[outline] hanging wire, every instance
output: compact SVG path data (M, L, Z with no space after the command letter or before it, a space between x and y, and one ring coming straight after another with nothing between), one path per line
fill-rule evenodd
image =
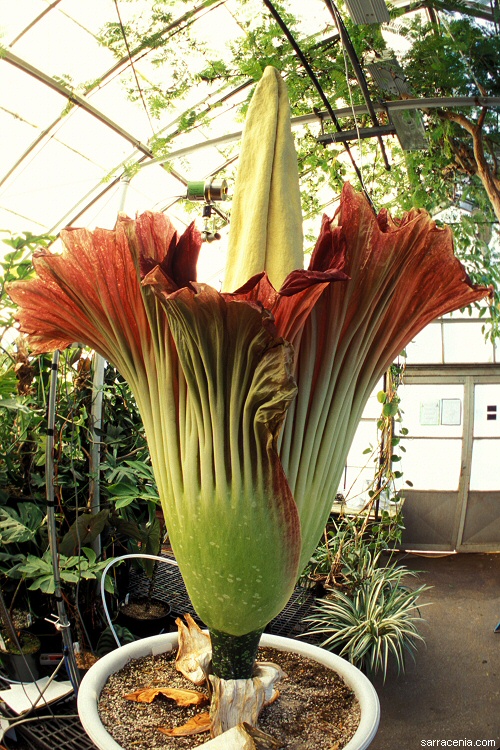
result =
M153 134L156 135L154 127L149 112L135 66L135 62L150 53L153 48L144 50L141 44L132 50L129 45L124 24L123 24L118 4L118 0L113 0L115 6L122 35L126 48L127 53L126 57L117 62L105 76L108 77L123 64L124 59L128 60L133 72L137 88ZM204 2L184 14L173 23L167 26L162 34L172 31L171 37L183 31L199 20L196 16L200 15L202 17L210 13L225 4L227 0L222 0L218 4L207 7L206 3ZM204 11L207 11L202 15L200 14Z
M349 96L349 103L352 111L355 129L357 134L357 142L360 158L360 171L363 175L363 147L357 118L354 106L352 90L351 84L349 78L348 58L344 44L342 42L341 46L344 62L346 80Z
M316 89L326 110L336 129L340 133L342 129L333 109L320 83L307 59L282 18L270 0L263 0L264 5L266 6L280 27L302 64ZM344 142L344 148L348 155L360 183L363 192L373 210L375 210L371 199L365 187L362 174L353 155L348 143Z
M380 127L375 109L371 100L370 94L365 76L350 37L338 9L332 0L324 0L337 26L342 42L343 54L347 53L359 85L374 127ZM377 136L385 166L388 171L391 169L387 156L381 134Z
M378 154L378 150L379 146L378 141L375 147L375 153L372 164L372 172L370 180L370 185L372 186L372 190L375 183L375 172L377 164Z
M83 634L90 648L92 648L92 644L80 607L80 585L83 578L81 568L81 557L82 543L80 529L80 525L76 523L75 528L77 543L76 547L78 560L78 580L75 587L75 595L74 604L80 627ZM79 518L80 508L78 483L76 479L76 471L74 463L74 450L70 451L70 468L73 479L74 495L75 518ZM70 430L71 436L70 445L74 448L76 439L74 413L69 412L71 416L70 425ZM70 394L69 387L69 380L65 372L64 382L66 402L69 403L69 398ZM76 398L74 393L73 411L77 408ZM73 371L72 387L75 389L75 380ZM67 358L65 358L65 366L67 366ZM82 352L80 349L80 362ZM83 644L79 645L83 648Z
M128 41L124 25L121 16L118 3L118 0L114 0L114 4L116 9L119 24L122 35L127 51L127 55L135 80L140 98L153 134L155 134L155 130L149 112L139 80Z
M185 13L162 29L158 34L163 42L168 41L176 34L180 33L212 11L217 9L225 4L227 0L222 0L217 4L206 5L211 0L203 0L200 4ZM122 67L126 61L130 61L130 55L136 62L149 54L155 49L153 46L147 47L141 42L139 45L130 51L129 55L119 59L105 74L104 78L108 79ZM166 37L169 32L173 32L170 36Z

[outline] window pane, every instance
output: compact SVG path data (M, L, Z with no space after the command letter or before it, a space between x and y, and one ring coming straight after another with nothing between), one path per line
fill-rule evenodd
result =
M458 490L461 464L462 439L404 439L404 445L406 452L402 457L401 466L405 480L411 481L415 490Z
M347 506L354 509L361 509L369 500L368 490L372 488L374 477L374 470L371 468L363 468L348 466L345 471L342 484L338 491L344 496Z
M442 344L441 323L432 323L424 328L406 348L408 364L442 364Z
M371 419L378 420L381 414L382 410L382 404L377 400L377 395L383 388L383 377L377 384L374 390L370 396L363 412L362 419Z
M470 486L470 490L487 491L498 491L500 488L500 463L499 459L500 449L500 440L490 439L482 439L480 440L474 440L473 447Z
M377 453L378 436L377 431L376 422L372 420L362 420L359 425L354 438L348 455L347 464L360 467L365 466L369 461L372 465L374 460L369 453L364 454L364 451L371 447Z
M444 355L445 363L468 363L493 362L493 347L491 342L486 342L481 330L483 323L482 321L472 322L448 322L444 321Z
M408 429L410 437L430 437L434 438L461 437L463 429L463 384L429 384L425 385L405 384L399 388L398 393L401 398L401 405L403 419L402 426Z

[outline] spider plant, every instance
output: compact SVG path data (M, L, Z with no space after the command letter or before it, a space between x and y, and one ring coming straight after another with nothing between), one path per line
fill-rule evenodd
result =
M317 600L311 614L304 619L310 624L305 636L323 636L320 645L341 655L357 666L373 674L382 670L385 679L391 656L395 659L398 671L404 671L405 654L414 655L418 641L424 641L417 628L422 619L417 604L419 596L430 587L423 585L413 590L403 584L404 578L417 575L403 566L395 564L384 567L376 567L381 553L377 553L372 559L368 576L364 555L363 576L350 593L335 589L325 598Z

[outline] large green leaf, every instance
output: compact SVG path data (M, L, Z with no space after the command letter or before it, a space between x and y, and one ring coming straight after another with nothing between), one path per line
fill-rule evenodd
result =
M18 511L11 508L5 507L0 508L0 543L4 544L25 542L33 540L44 519L44 515L41 509L33 503L26 502L22 502L17 505Z
M89 544L96 539L105 527L109 517L109 509L104 509L95 514L85 513L81 514L72 525L61 541L59 547L60 554L69 555L83 545Z

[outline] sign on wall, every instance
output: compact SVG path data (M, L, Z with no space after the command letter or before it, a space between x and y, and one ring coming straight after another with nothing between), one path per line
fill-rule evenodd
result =
M460 425L462 417L462 406L461 399L438 399L430 401L420 401L420 425L432 426L445 425Z

